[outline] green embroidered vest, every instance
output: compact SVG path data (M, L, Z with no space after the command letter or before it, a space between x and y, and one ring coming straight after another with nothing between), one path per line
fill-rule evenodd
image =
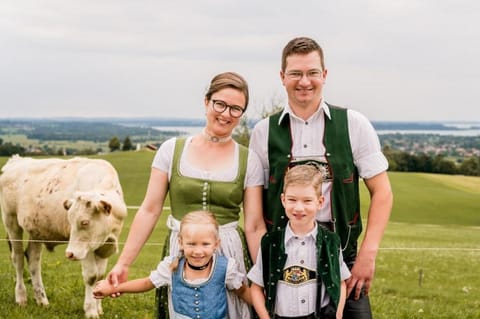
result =
M331 214L335 226L335 230L340 236L344 257L356 255L356 242L362 230L362 225L360 215L359 182L358 171L354 164L348 131L347 109L329 105L331 118L325 117L325 129L323 137L318 137L319 144L323 140L326 150L326 159L329 165L332 178L332 187L330 196ZM264 194L264 215L268 230L284 228L287 221L280 198L283 188L283 179L291 159L292 140L289 115L285 115L280 124L278 124L281 112L271 115L269 122L268 145L268 155L270 167L268 186Z
M317 288L317 303L321 303L320 297L321 291L321 282L325 285L326 291L330 297L330 302L336 310L340 297L340 280L341 282L339 260L340 240L337 234L318 226L318 231L316 239L317 270ZM271 317L274 316L277 287L278 281L282 279L283 271L287 258L285 251L285 228L270 232L263 236L261 242L265 299L265 305ZM320 304L315 308L320 309Z
M246 175L246 171L248 156L248 149L242 145L238 145L239 149L239 155L238 172L236 178L232 181L215 181L185 176L180 174L180 160L184 147L186 138L177 138L173 157L172 170L169 186L169 196L172 216L179 220L187 213L196 210L208 210L215 214L220 226L234 221L238 221L244 192L244 182Z

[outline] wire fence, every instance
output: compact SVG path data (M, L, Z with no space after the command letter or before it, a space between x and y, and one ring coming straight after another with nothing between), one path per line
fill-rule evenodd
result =
M382 247L378 249L381 251L436 251L471 252L480 252L480 247ZM9 242L18 242L20 241L26 243L31 242L35 242L49 244L67 244L72 242L68 240L46 240L24 239L19 239L15 240L9 239L0 239L0 241ZM143 245L150 246L163 246L164 242L147 242ZM87 243L93 244L115 244L113 243L106 243L102 242L88 241ZM128 209L137 209L141 206L127 206ZM117 245L121 246L125 245L125 242L118 242ZM164 210L170 210L170 207L166 206L165 205ZM85 241L80 242L82 243L86 243Z

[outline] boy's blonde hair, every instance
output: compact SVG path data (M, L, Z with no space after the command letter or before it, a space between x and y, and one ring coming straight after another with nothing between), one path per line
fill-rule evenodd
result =
M285 175L284 179L283 194L289 186L294 185L313 186L316 193L319 198L322 194L322 185L324 173L318 168L312 165L302 164L304 165L297 165L293 167L288 169Z
M182 234L186 225L196 225L203 228L206 227L211 227L212 231L214 234L216 239L219 240L219 225L213 213L209 211L193 211L188 213L181 219L179 233L178 235L180 240L182 238ZM177 268L179 259L183 256L183 252L184 251L180 250L179 255L171 262L170 269L174 272Z

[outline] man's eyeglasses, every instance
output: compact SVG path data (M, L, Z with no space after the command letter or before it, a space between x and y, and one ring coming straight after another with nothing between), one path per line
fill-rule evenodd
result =
M221 100L212 100L212 106L215 112L222 113L226 110L227 106L229 109L229 113L232 117L237 118L241 117L245 110L241 107L236 105L229 105L225 102Z
M322 77L323 73L321 70L317 69L313 69L303 73L305 72L294 70L287 72L286 73L287 78L293 80L300 80L302 79L304 75L310 80L319 79Z

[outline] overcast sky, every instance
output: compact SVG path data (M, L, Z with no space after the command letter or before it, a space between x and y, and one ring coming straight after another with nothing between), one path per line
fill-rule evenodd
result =
M259 117L262 107L270 106L272 100L285 100L285 94L279 78L281 50L290 39L297 36L311 36L324 48L328 76L324 94L326 100L333 104L348 106L363 113L372 120L431 121L480 121L480 2L476 0L300 0L294 1L272 0L190 0L186 1L146 0L0 0L0 118L77 116L86 117L147 117L204 118L203 97L211 77L222 71L237 71L249 81L251 96L248 117Z

